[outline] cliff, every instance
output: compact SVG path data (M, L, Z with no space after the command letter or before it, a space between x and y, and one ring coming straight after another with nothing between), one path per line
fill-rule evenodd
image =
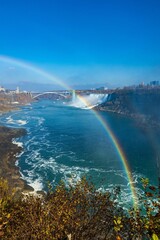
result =
M13 101L16 102L17 102L21 105L29 103L33 101L32 96L30 93L26 93L22 92L23 93L15 94L13 96Z
M12 94L0 93L0 112L5 112L15 110L17 109L17 106L22 105L29 103L33 101L32 97L30 93L23 93L15 94L17 93Z
M126 89L116 90L112 93L108 95L107 101L95 108L97 110L104 111L108 111L116 113L135 118L135 119L140 120L145 123L150 122L154 124L160 124L160 88L138 88L136 89Z

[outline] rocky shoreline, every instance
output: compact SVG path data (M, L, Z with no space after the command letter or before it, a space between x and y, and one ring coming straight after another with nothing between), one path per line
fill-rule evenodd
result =
M1 104L0 107L0 114L2 114L6 112L10 112L13 111L18 110L18 105L17 107L15 106L7 105Z
M13 138L18 138L28 133L25 131L27 130L23 129L12 128L1 126L0 127L0 178L5 178L8 182L9 187L10 187L15 189L16 195L20 194L22 192L30 192L34 190L32 187L28 186L26 182L21 178L21 173L20 175L19 169L16 165L17 158L18 154L20 154L22 150L22 147L18 146L19 145L13 143ZM19 110L20 106L24 105L33 101L32 100L31 94L27 93L11 94L11 95L3 93L0 93L0 114L3 114L8 112L15 111Z
M12 143L14 138L18 138L25 135L27 130L23 129L17 129L0 126L0 174L0 178L3 178L7 180L10 187L15 189L16 193L17 194L23 192L33 191L33 188L27 185L25 181L22 179L20 174L19 169L15 164L17 160L17 156L22 150L22 148L16 144Z

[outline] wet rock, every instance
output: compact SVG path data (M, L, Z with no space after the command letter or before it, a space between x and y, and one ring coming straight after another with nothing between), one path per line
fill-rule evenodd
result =
M12 139L20 137L26 134L26 130L24 129L17 129L0 126L0 177L1 177L8 180L8 183L11 188L15 188L17 192L18 191L21 189L21 191L26 188L27 185L25 181L21 179L21 176L19 172L19 168L16 166L15 165L16 159L17 161L16 155L20 153L22 149L22 148L12 143ZM31 191L31 187L27 187L30 189Z

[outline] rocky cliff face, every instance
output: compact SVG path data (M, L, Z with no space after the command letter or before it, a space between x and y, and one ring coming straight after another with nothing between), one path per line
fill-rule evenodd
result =
M159 121L160 123L160 88L153 88L147 89L143 88L141 89L127 89L119 90L115 91L109 95L107 101L96 108L96 110L107 111L109 111L121 114L139 119L149 120L154 121Z
M23 105L29 103L33 101L32 97L30 93L24 93L14 94L10 94L0 93L0 112L4 112L16 109L17 105Z
M13 99L14 101L19 103L20 104L26 104L31 102L32 101L32 97L30 93L18 93L20 94L15 94L13 95Z

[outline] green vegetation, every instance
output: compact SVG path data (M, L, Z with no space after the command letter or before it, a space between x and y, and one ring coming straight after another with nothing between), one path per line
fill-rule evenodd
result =
M15 196L14 190L11 190L8 185L6 180L2 179L0 181L0 239L20 240L23 239L27 240L32 239L45 240L63 240L67 239L78 240L96 240L100 239L133 240L147 240L149 239L156 240L160 239L160 198L159 189L153 186L150 186L147 179L142 179L142 184L144 188L145 192L144 198L139 199L142 207L138 210L130 209L127 213L116 204L114 200L117 196L118 190L114 197L109 192L103 193L97 192L93 184L89 182L84 178L73 187L67 189L62 181L53 192L51 189L46 196L38 197L29 195L24 197L23 195L16 199Z

